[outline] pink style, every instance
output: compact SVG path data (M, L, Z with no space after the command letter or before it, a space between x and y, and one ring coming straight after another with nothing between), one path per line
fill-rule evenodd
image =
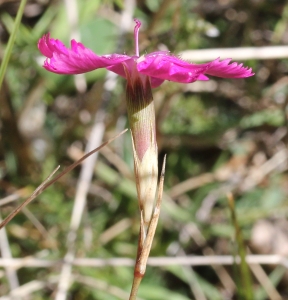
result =
M134 29L135 55L131 56L119 54L111 54L99 56L81 43L79 43L74 40L71 41L71 49L67 48L61 41L51 38L49 33L43 36L38 43L38 47L41 53L48 58L44 62L43 67L51 72L59 74L78 74L88 72L100 68L105 68L127 79L127 74L125 70L129 70L132 75L135 71L135 66L139 73L150 77L152 89L158 87L166 80L182 83L190 83L199 80L209 80L208 75L226 78L243 78L253 76L254 74L251 69L235 62L230 64L231 59L225 59L220 62L220 57L208 63L200 64L192 64L181 59L167 51L161 51L153 52L139 57L138 35L141 24L140 20L135 19L136 24Z

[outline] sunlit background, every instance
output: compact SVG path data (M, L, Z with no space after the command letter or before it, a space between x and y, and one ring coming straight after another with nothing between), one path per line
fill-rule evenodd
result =
M282 257L288 256L287 143L288 48L283 48L288 42L288 5L285 1L245 0L147 0L105 0L28 0L0 94L0 204L2 219L27 198L40 183L59 165L64 169L82 156L89 142L94 147L128 127L125 98L125 80L100 69L77 77L52 74L41 68L44 60L37 48L38 39L47 32L67 45L75 38L98 54L125 53L130 55L134 54L133 17L139 18L143 25L140 32L140 53L144 55L152 51L167 50L189 61L197 63L220 58L231 58L253 68L256 76L245 79L212 79L189 84L165 83L153 91L156 107L157 129L160 163L167 153L165 189L161 214L150 257L166 257L165 263L148 267L139 291L139 299L151 300L226 299L246 299L239 267L233 265L233 257L244 247L250 259L251 285L256 300L273 299L288 299L288 281L287 262ZM0 248L0 296L6 299L52 299L59 294L59 282L65 282L62 260L70 250L78 261L69 271L65 293L66 299L128 299L133 277L133 266L123 258L136 258L139 223L139 214L134 181L132 148L129 132L101 150L97 159L85 203L85 196L79 192L81 166L70 172L45 191L16 216L1 233ZM0 61L3 56L20 1L0 0ZM227 198L228 193L233 193L238 223L245 243L239 245ZM186 264L175 263L174 257L187 257ZM207 256L207 260L187 261L193 255L201 257ZM83 212L75 206L75 202L84 204ZM201 49L213 49L213 55L208 51L186 52ZM76 231L76 238L71 240L72 230ZM116 259L107 264L106 258ZM232 48L231 53L223 48Z

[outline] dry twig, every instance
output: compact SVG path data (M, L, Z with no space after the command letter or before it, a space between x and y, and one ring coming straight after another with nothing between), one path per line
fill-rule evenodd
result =
M115 139L127 131L127 129L126 129L119 134L112 138L107 141L100 146L91 151L85 155L80 159L68 167L53 179L51 179L56 172L60 167L59 165L48 177L41 185L40 184L28 199L27 199L10 214L8 215L0 225L0 229L7 225L7 223L13 219L21 210L21 209L27 205L46 189L54 183L60 178L72 170L77 166L80 164L87 158L98 151L109 143L110 143Z

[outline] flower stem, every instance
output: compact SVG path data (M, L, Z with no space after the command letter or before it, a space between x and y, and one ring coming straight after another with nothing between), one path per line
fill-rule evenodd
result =
M134 277L131 291L130 295L129 300L135 300L137 299L137 295L140 284L142 280L142 277L138 277L134 275Z
M131 291L129 300L135 300L137 295L138 290L141 282L145 274L147 262L151 248L155 233L159 218L163 193L163 189L165 173L166 157L165 155L160 176L159 185L158 189L157 200L149 226L146 239L142 244L142 237L143 231L142 229L144 225L142 215L141 216L141 221L139 238L138 247L137 257L134 270L134 278Z
M158 150L156 142L156 132L154 102L151 89L150 78L139 73L136 65L128 67L123 63L127 79L126 95L128 116L131 130L134 161L134 168L139 206L141 219L140 223L140 227L137 256L134 271L134 278L130 296L130 300L136 299L137 294L141 281L145 274L146 266L153 240L160 213L160 208L163 190L165 163L165 158L159 184L157 200L155 206L155 202L158 179ZM135 29L136 35L139 32L136 23Z

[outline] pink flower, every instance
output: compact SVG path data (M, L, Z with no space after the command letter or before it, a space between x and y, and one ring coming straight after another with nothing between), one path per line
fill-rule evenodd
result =
M44 68L51 72L59 74L78 74L88 72L100 68L105 68L127 79L125 69L131 72L135 64L139 73L149 76L151 80L151 86L154 88L159 86L166 80L183 83L190 83L199 80L209 80L208 75L226 78L244 78L254 75L251 68L243 67L243 64L237 64L236 62L229 64L232 59L226 59L221 62L219 57L213 61L202 64L193 64L183 60L167 51L161 51L153 52L139 57L138 38L138 34L141 22L135 18L136 25L134 30L135 50L135 55L131 56L119 54L111 54L99 56L82 44L72 40L71 43L71 49L67 48L61 41L51 38L49 33L43 36L38 43L38 47L42 54L47 57L44 63Z

